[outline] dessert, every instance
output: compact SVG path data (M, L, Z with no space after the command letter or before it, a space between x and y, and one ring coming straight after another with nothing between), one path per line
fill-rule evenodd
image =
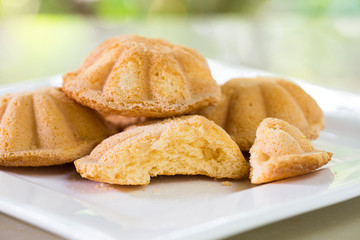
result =
M249 168L241 152L236 144L231 139L225 131L211 121L201 116L184 116L165 120L138 126L134 126L105 140L94 149L91 154L75 161L76 168L82 177L97 181L102 182L124 185L144 185L150 183L150 177L161 175L205 175L210 177L239 179L248 175Z
M232 79L222 86L222 98L218 106L203 108L197 113L212 120L227 131L232 138L239 146L242 151L249 150L253 143L255 138L256 130L262 120L268 117L273 117L285 120L300 129L308 139L316 139L320 131L324 126L324 117L322 112L315 100L296 84L283 79L266 77L258 77L256 78L242 78Z
M160 39L151 39L135 35L123 35L110 39L99 46L90 54L76 71L63 74L63 89L70 97L83 104L104 113L136 117L150 117L161 118L182 115L219 102L221 95L220 88L212 77L206 61L199 53L187 47L176 45Z
M251 182L256 184L269 182L286 178L292 177L309 173L326 164L331 160L332 153L314 149L310 141L304 136L299 129L282 120L274 118L267 118L262 121L257 130L254 144L250 150L250 167L251 165L250 176Z
M114 131L110 125L105 124L101 116L93 110L83 106L68 98L59 88L49 87L31 91L27 91L14 94L6 94L0 98L0 165L5 166L43 166L56 165L70 162L87 154L100 142L105 138L114 133Z

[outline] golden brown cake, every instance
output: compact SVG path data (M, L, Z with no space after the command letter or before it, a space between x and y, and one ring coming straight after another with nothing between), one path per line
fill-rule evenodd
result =
M254 142L257 127L264 118L271 117L282 119L299 128L305 135L308 139L316 139L319 133L324 127L324 117L321 109L312 97L296 84L283 79L266 77L258 77L256 78L239 78L230 80L222 86L222 98L218 106L201 109L199 114L207 117L212 120L226 130L232 138L239 146L242 151L248 151Z
M124 185L144 185L150 183L150 177L161 175L204 175L217 178L228 178L237 179L248 175L249 168L238 146L231 139L225 131L211 121L201 116L183 116L183 117L168 119L146 125L134 126L105 140L94 149L90 155L75 161L76 168L82 177L97 181L102 182Z
M105 138L114 133L110 126L106 126L101 116L93 110L82 106L67 97L60 89L50 87L36 90L23 92L15 94L8 94L0 97L0 165L5 166L41 166L56 165L70 162L85 155L89 154L94 147Z
M212 77L206 61L200 54L193 50L183 46L175 45L160 39L150 39L135 35L124 35L109 39L94 50L85 60L78 70L63 75L63 89L70 97L83 104L104 113L126 116L155 117L159 118L180 115L199 109L206 106L216 104L220 100L221 94L220 88Z
M250 166L251 164L250 176L251 182L255 184L264 183L305 174L315 171L318 168L328 163L331 159L333 153L314 149L310 141L303 135L299 129L282 120L274 118L267 118L262 121L257 130L254 144L250 150Z

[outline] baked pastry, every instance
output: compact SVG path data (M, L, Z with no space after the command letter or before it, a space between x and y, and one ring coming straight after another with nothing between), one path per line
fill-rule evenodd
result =
M241 152L236 144L231 139L225 131L211 121L201 116L183 116L183 117L168 119L150 124L138 126L133 126L128 129L105 140L94 149L89 156L86 156L74 162L77 170L82 177L97 181L102 182L124 185L144 185L150 183L150 177L161 175L204 175L217 178L228 178L237 179L248 175L249 168Z
M50 87L36 90L23 92L15 94L8 94L0 97L0 166L43 166L56 165L69 162L88 154L100 142L114 132L110 126L105 125L102 117L93 110L82 106L70 99L58 88Z
M254 144L250 150L250 166L251 164L250 176L251 182L256 184L269 182L286 178L292 177L309 173L326 164L331 160L332 153L314 149L310 141L303 135L299 129L282 120L274 118L267 118L262 121L257 130Z
M143 117L128 117L117 115L111 115L103 114L103 116L105 119L105 120L109 122L119 130L123 130L128 127L136 124L145 122L147 119Z
M63 89L70 97L83 104L104 113L138 117L154 117L159 118L180 115L196 110L206 106L216 104L220 100L221 94L220 88L212 77L206 61L200 54L193 50L183 46L175 45L160 39L150 39L135 35L122 35L108 40L95 49L85 60L77 71L66 73L63 77Z
M308 139L316 139L319 133L324 127L324 117L321 109L312 97L296 84L283 79L267 77L258 77L256 78L239 78L230 80L222 86L222 98L218 106L202 109L198 114L205 116L224 128L232 138L239 146L242 151L248 151L253 144L255 137L257 128L262 120L267 117L273 117L285 120L300 129Z

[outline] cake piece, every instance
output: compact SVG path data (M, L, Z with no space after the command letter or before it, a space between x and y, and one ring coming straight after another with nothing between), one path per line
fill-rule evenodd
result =
M206 61L198 52L183 46L175 45L160 39L151 39L135 35L122 35L110 39L99 46L90 54L76 71L67 73L63 77L63 89L70 97L83 104L104 113L136 117L154 117L158 118L182 115L219 102L221 95L220 88L212 77Z
M153 123L134 126L105 140L94 149L90 155L75 161L76 168L82 177L97 181L102 182L124 185L144 185L150 183L150 177L161 175L203 175L216 178L226 178L237 179L248 176L249 168L239 148L231 139L225 131L211 121L201 116L185 116L177 118L173 118Z
M63 164L89 154L94 147L105 138L114 133L113 128L105 123L100 115L92 109L82 106L69 98L58 88L51 87L5 95L0 98L0 166L46 166Z
M222 98L218 106L203 108L197 113L212 120L226 130L231 137L239 146L242 151L248 151L254 142L257 128L262 120L268 117L275 117L286 121L300 129L307 138L312 139L316 139L319 133L324 127L324 117L321 109L312 97L296 84L283 79L266 77L259 77L255 78L239 78L230 80L222 86Z
M315 171L318 168L328 163L331 159L333 153L314 149L311 143L297 128L282 120L274 118L265 118L257 129L255 142L250 151L250 167L251 165L250 176L251 182L255 184L264 183L305 174Z

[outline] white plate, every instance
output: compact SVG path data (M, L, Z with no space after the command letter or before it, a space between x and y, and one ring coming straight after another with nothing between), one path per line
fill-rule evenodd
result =
M272 222L336 203L360 195L360 143L358 139L360 132L360 97L354 94L335 91L307 84L301 84L320 104L326 115L327 127L314 143L316 147L334 152L333 160L319 171L304 176L257 186L250 184L248 180L233 181L231 186L222 186L221 182L205 177L196 177L182 176L153 178L150 185L143 187L112 186L89 181L80 177L76 172L72 164L58 167L30 168L0 168L0 210L10 215L67 238L78 239L182 239L219 238L239 233ZM232 77L243 76L251 76L265 73L250 69L225 66L213 61L209 61L215 78L221 83ZM58 75L41 81L32 81L0 88L0 94L46 85L60 85L61 79Z

